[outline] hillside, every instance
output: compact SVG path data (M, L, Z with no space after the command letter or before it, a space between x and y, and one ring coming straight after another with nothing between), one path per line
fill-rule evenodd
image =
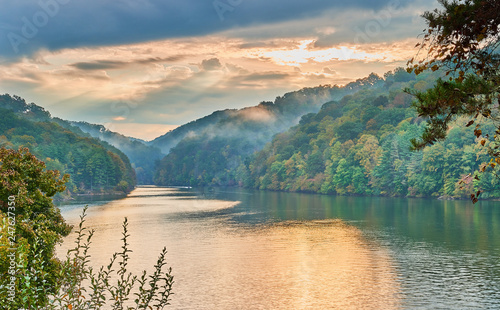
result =
M319 111L303 115L298 123L290 122L280 124L280 117L277 106L280 102L262 104L249 110L256 116L252 119L245 118L245 110L225 112L228 116L210 127L210 131L194 134L181 140L161 162L154 181L160 185L206 185L239 186L271 190L308 192L344 195L366 195L463 198L480 189L485 191L484 197L500 197L500 185L497 178L485 173L477 180L471 175L488 157L486 150L479 145L474 135L464 129L459 119L450 130L448 139L418 152L410 151L410 139L419 137L425 124L412 107L413 97L403 92L404 88L424 90L433 86L440 72L422 74L417 77L400 69L385 74L383 78L371 76L363 80L362 87L357 87L349 93L334 99L326 100ZM494 131L494 125L486 123L482 124L484 132ZM287 126L292 128L274 134ZM304 93L303 100L307 101L308 94ZM269 123L275 124L270 130Z
M27 147L38 158L46 162L48 169L55 169L71 175L71 179L66 188L72 193L107 192L116 190L123 191L129 191L136 186L136 176L127 156L119 150L105 142L92 138L75 127L69 130L59 124L62 120L52 119L49 112L32 103L28 104L21 97L6 95L0 95L0 146L10 148Z
M360 79L343 87L333 86L328 85L311 88L306 88L277 97L274 102L263 102L256 106L240 109L230 109L221 111L217 111L207 116L181 126L153 140L149 144L159 148L166 154L183 139L215 132L222 131L226 132L236 130L240 135L245 133L246 127L260 126L259 133L267 141L269 136L287 129L298 122L301 116L307 113L318 111L323 103L332 100L339 99L348 94L363 88L377 84L379 80L378 76L373 75L364 79Z
M223 119L229 118L231 114L236 112L236 110L231 110L217 111L209 115L204 117L180 126L174 130L170 131L163 135L156 138L147 144L161 149L164 154L168 154L171 148L175 147L181 140L185 138L198 132L202 132L209 127Z
M92 124L85 122L70 122L70 124L77 127L82 131L89 134L93 137L106 142L115 147L127 155L136 173L137 179L137 183L141 185L149 184L153 184L153 178L156 162L165 156L157 147L146 145L145 141L128 137L118 133L110 131L101 125Z
M300 124L281 134L276 135L271 143L248 159L232 172L239 184L243 186L270 190L308 192L343 195L363 195L413 197L434 197L465 198L479 190L485 191L483 198L500 198L500 180L491 173L484 173L477 179L468 174L478 170L480 164L489 160L487 152L480 144L472 132L465 130L465 120L457 120L449 130L448 138L419 152L410 152L410 139L419 137L424 128L425 122L417 116L415 110L411 107L412 97L401 90L405 87L422 90L429 89L435 82L439 74L422 74L416 77L401 70L385 75L385 84L383 88L360 91L339 101L326 103L317 114L310 114L303 117ZM495 132L495 125L486 122L482 125L483 133Z
M272 102L262 102L257 106L236 110L219 111L207 117L180 127L168 134L153 141L152 144L158 147L174 145L170 152L160 163L155 176L155 183L159 185L190 185L194 186L210 184L230 185L234 183L234 177L227 173L240 165L245 158L251 154L262 149L266 143L270 141L275 134L282 132L297 124L302 116L308 113L317 112L324 103L333 100L337 100L349 94L365 89L382 87L383 79L374 74L367 77L348 84L342 87L326 85L313 88L307 88L294 92L288 93ZM181 140L175 145L174 138Z

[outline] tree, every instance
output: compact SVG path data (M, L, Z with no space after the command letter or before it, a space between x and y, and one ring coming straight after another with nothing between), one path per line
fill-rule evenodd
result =
M55 258L54 250L57 243L61 242L63 237L69 234L71 227L65 222L58 208L52 203L52 197L57 193L65 190L64 184L68 181L69 175L60 176L58 171L52 170L45 170L45 164L30 153L28 149L22 147L18 151L0 148L0 216L9 228L0 231L2 241L0 245L0 273L17 277L18 281L11 282L11 277L2 277L1 287L12 284L18 292L28 289L33 286L46 288L46 293L55 292L57 280L56 273L61 264ZM38 305L29 304L30 301L12 300L12 304L17 304L21 307L27 305L36 308ZM37 299L42 305L46 300L46 295L41 294ZM11 266L11 261L15 262L17 266L22 266L22 270L14 270ZM42 269L48 272L43 278L38 276ZM4 289L0 294L2 300L7 300Z
M406 90L416 96L417 102L414 104L420 117L428 117L427 126L419 140L412 140L413 149L421 149L445 138L450 123L460 116L466 116L469 120L466 126L470 128L475 122L474 133L484 147L489 138L495 142L490 144L489 151L493 161L487 165L483 165L482 172L489 166L493 168L500 163L500 123L497 127L495 132L489 133L483 132L480 127L482 119L499 120L498 102L500 98L500 56L498 52L500 45L500 2L496 0L462 0L456 1L438 0L445 10L439 11L427 12L423 14L428 26L424 33L422 42L416 45L421 48L416 58L420 57L420 51L427 54L419 60L413 59L409 61L407 71L419 74L428 69L435 71L442 69L449 80L439 79L434 87L424 92ZM471 195L472 201L477 202L479 192Z
M460 0L456 1L438 0L443 7L444 11L435 10L431 12L426 12L422 15L428 25L428 29L424 31L423 41L417 44L421 51L427 51L427 55L415 64L415 58L409 61L410 66L408 71L414 71L417 75L429 68L434 71L442 67L447 68L447 73L458 72L457 81L463 81L466 72L470 70L480 76L487 76L491 74L498 75L498 53L497 49L500 45L499 39L500 11L500 3L495 0Z

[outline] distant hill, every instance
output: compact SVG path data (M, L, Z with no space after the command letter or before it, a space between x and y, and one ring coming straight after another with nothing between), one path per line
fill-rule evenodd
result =
M366 78L358 80L341 87L327 85L310 88L306 88L277 97L274 102L263 102L256 106L240 109L232 109L217 111L207 116L183 125L155 139L147 144L160 148L162 152L166 154L183 139L210 133L211 132L222 130L232 134L235 129L240 135L248 127L257 126L261 127L259 130L259 136L265 135L264 140L268 140L269 136L282 131L296 124L302 115L312 112L317 112L323 103L333 100L337 100L348 94L352 93L363 88L374 86L381 81L380 77L373 74Z
M10 148L27 147L38 158L46 162L48 169L55 169L71 175L71 179L67 186L68 190L74 193L105 192L117 190L126 192L134 188L136 184L136 176L128 158L124 153L107 143L91 137L79 129L60 119L52 118L49 112L33 103L27 103L21 97L6 95L0 95L0 146Z
M120 150L128 156L137 176L137 182L142 185L147 184L153 184L153 178L156 162L165 156L157 147L147 145L146 142L139 139L131 138L115 132L110 131L102 125L91 124L86 122L70 122L70 124L77 127L84 132L90 134L92 137L97 138L110 144Z
M226 173L239 166L247 156L259 150L277 134L297 124L303 115L310 113L318 112L321 106L326 102L340 99L347 95L363 89L382 87L384 80L374 73L367 77L348 84L343 87L326 85L312 88L306 88L277 97L274 102L263 102L256 106L237 110L218 111L206 117L182 126L152 141L151 145L161 148L164 152L171 151L160 163L155 176L155 183L161 185L193 185L216 184L232 184L235 179Z
M159 148L165 155L184 138L195 134L203 131L212 125L218 122L223 119L227 119L232 112L234 113L237 110L225 110L223 111L217 111L209 115L183 125L161 136L160 136L149 142L146 144Z

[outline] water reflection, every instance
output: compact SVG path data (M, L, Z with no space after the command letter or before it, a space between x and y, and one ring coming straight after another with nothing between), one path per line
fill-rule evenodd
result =
M344 224L339 221L326 221L322 222L288 222L251 229L227 229L214 235L207 235L200 243L191 244L204 256L185 257L179 270L186 278L178 287L180 294L176 298L175 304L184 309L325 309L329 308L356 309L362 305L369 308L380 309L383 305L385 309L397 308L398 298L398 286L393 263L386 251L382 249L376 250L363 239L358 229Z
M386 250L369 243L358 229L339 220L307 221L288 221L251 226L247 225L235 225L229 219L227 210L236 206L240 202L211 199L194 199L194 194L176 189L140 188L127 198L91 207L88 213L88 225L97 229L91 253L94 264L105 264L113 251L119 250L120 224L124 216L129 217L131 237L130 241L133 251L131 268L139 270L152 266L156 255L163 245L167 245L169 250L169 261L175 271L176 283L173 308L184 309L321 309L335 306L343 309L357 308L361 305L373 308L397 308L399 289L394 265ZM77 220L78 210L63 208L65 217L74 222Z
M94 265L106 264L112 253L120 249L121 225L124 216L129 217L130 242L133 250L131 267L137 271L152 267L161 248L166 245L169 251L169 261L174 270L176 283L172 309L355 309L431 308L456 309L500 307L500 242L499 234L500 212L495 203L483 203L476 207L467 203L429 200L343 197L236 190L200 190L147 187L135 190L127 198L104 203L93 202L89 210L88 225L97 229L91 253ZM62 206L63 214L71 223L78 223L79 207ZM72 244L65 242L59 253Z

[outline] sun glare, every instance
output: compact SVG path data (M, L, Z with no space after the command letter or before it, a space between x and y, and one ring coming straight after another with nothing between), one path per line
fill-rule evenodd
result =
M261 50L252 53L255 56L269 58L276 64L286 66L298 66L310 62L325 63L333 60L344 61L352 60L371 61L385 61L393 59L392 55L385 53L376 54L372 53L368 53L362 50L357 46L342 46L325 49L314 49L314 45L315 40L302 40L297 48L288 50Z

